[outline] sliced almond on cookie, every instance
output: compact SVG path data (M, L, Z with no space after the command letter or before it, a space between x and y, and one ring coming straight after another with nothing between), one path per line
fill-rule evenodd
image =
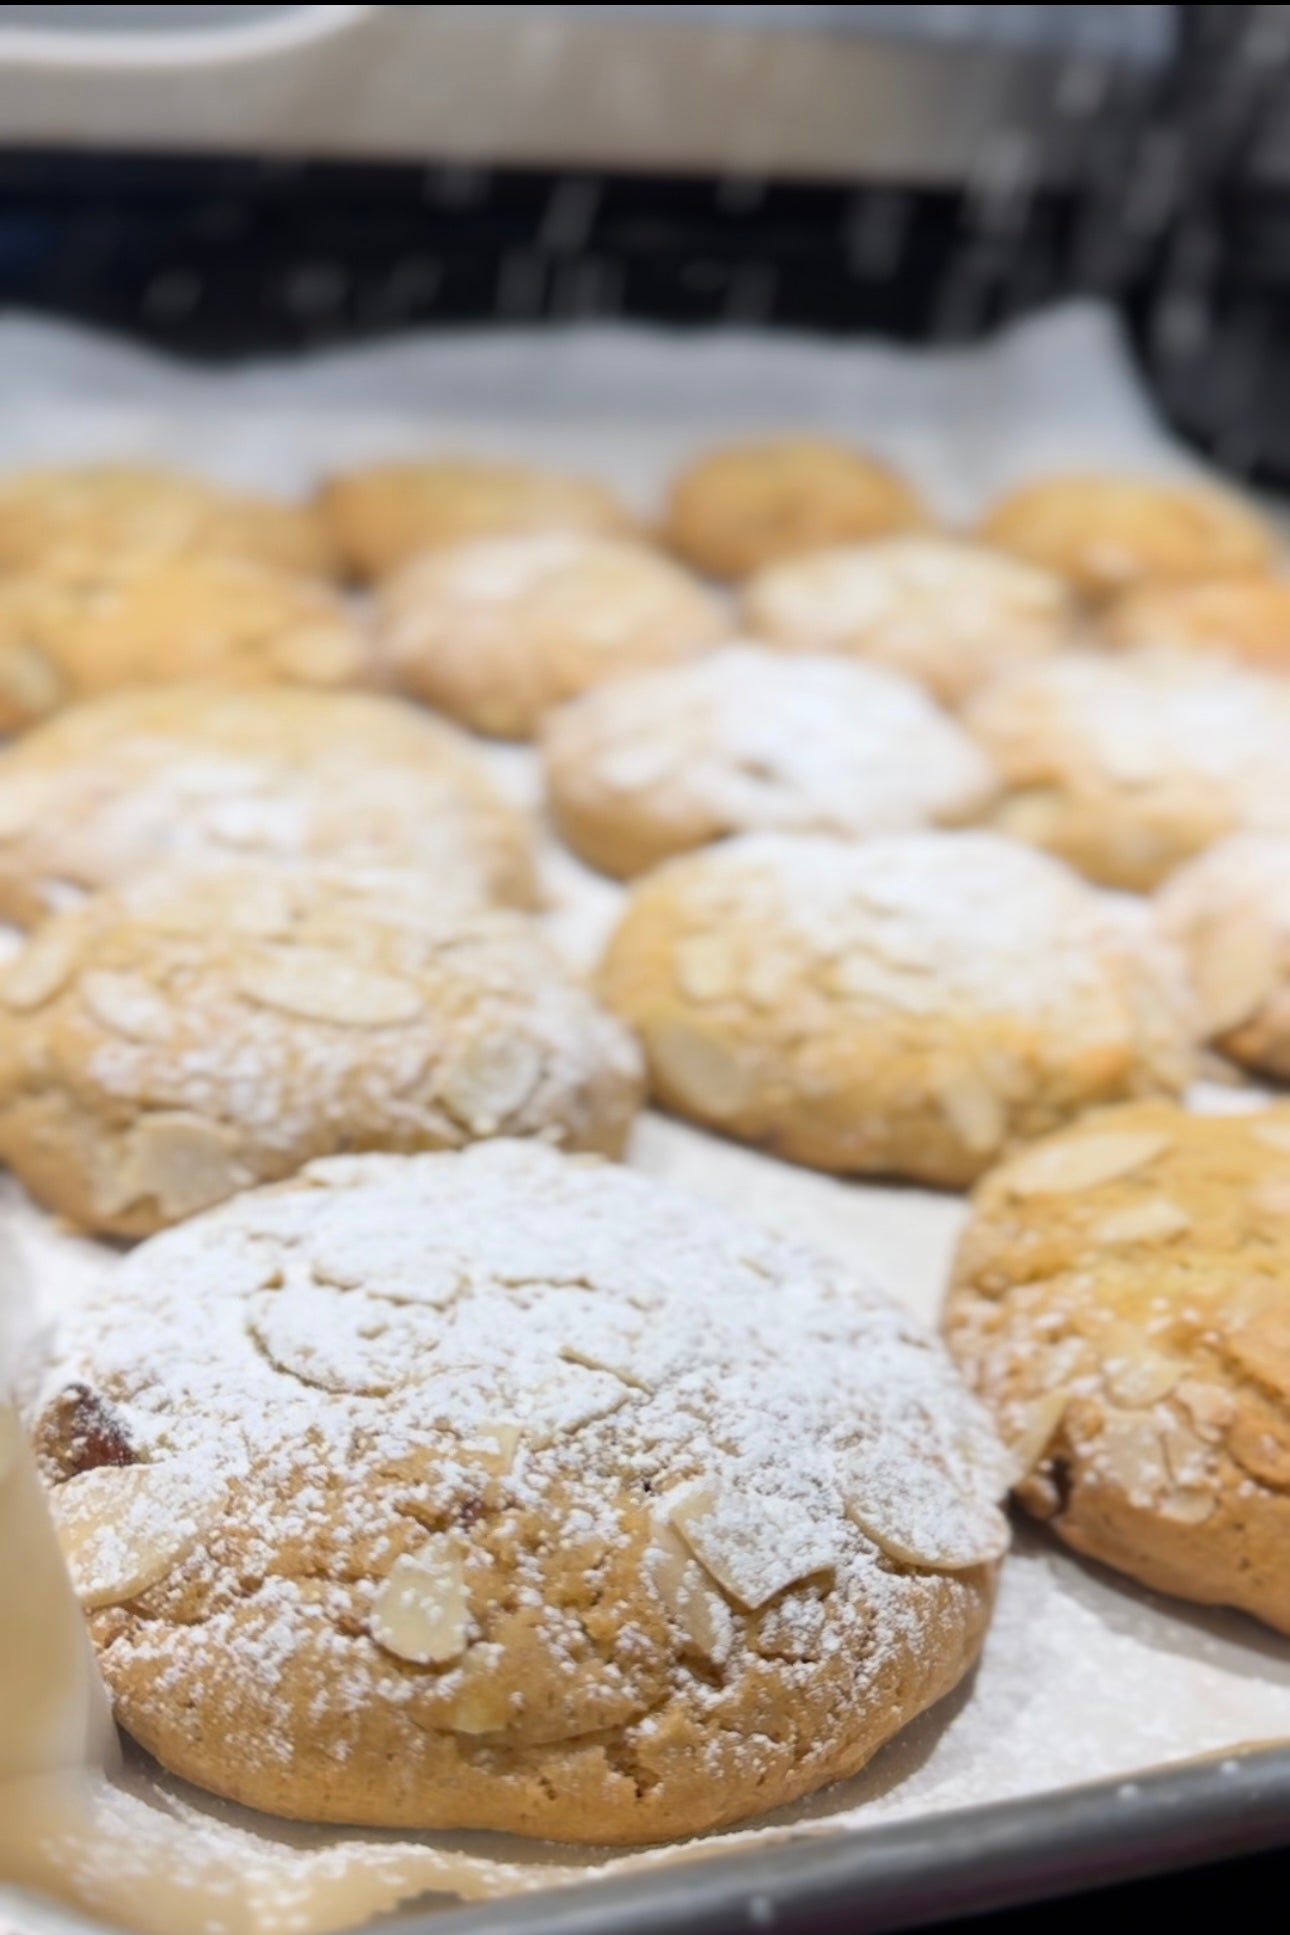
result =
M1127 1206L1108 1215L1095 1225L1091 1232L1095 1242L1110 1245L1166 1241L1190 1228L1192 1219L1180 1206L1165 1198L1160 1197Z
M263 950L240 969L236 981L241 992L254 1002L300 1019L361 1028L390 1026L408 1022L423 1011L421 992L408 980L382 972L325 949L302 946L289 946Z
M668 1517L700 1564L730 1598L747 1610L755 1610L789 1586L815 1574L835 1570L840 1540L825 1527L811 1524L789 1499L747 1488L701 1484L688 1489L669 1506Z
M1007 1549L1010 1535L1006 1518L996 1506L964 1493L929 1462L917 1462L908 1448L889 1449L877 1441L854 1452L841 1479L846 1513L860 1530L898 1563L939 1571L959 1571L998 1561Z
M446 1665L459 1658L466 1649L470 1627L470 1610L460 1546L449 1534L433 1536L419 1552L399 1558L378 1590L369 1620L370 1634L382 1649L407 1662L420 1665Z
M141 975L94 968L81 974L78 983L79 993L86 1006L98 1021L111 1032L139 1041L163 1040L170 1034L174 1023L173 1011L164 996Z
M1170 1146L1170 1137L1157 1131L1109 1130L1074 1137L1039 1146L1019 1158L1005 1173L1001 1181L1011 1193L1021 1196L1070 1193L1100 1185L1144 1167Z
M126 1603L162 1580L195 1549L218 1509L223 1487L177 1463L96 1467L55 1489L50 1500L58 1536L79 1600L87 1610Z
M646 1567L660 1599L687 1642L701 1657L714 1664L721 1664L728 1656L733 1637L733 1618L726 1600L712 1590L705 1571L667 1520L659 1519L654 1522L651 1543L646 1554Z
M77 964L79 949L69 933L54 928L37 933L6 966L0 979L0 998L10 1008L23 1012L35 1010L54 998L70 980Z
M527 1101L542 1074L543 1057L538 1045L528 1038L511 1032L475 1036L457 1050L444 1065L437 1084L437 1095L451 1115L474 1135L491 1136Z
M1208 945L1199 949L1194 968L1195 981L1209 1034L1219 1037L1240 1026L1259 1010L1273 990L1281 974L1281 945L1267 922L1255 915L1233 921L1227 919Z

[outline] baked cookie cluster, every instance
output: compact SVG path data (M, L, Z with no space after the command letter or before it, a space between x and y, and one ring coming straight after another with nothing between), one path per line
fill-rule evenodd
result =
M0 966L0 1158L45 1210L134 1251L67 1325L30 1423L59 1533L121 1724L168 1769L233 1800L295 1819L407 1830L491 1828L585 1842L651 1842L739 1821L849 1775L972 1668L1007 1545L1006 1491L1070 1546L1162 1591L1238 1607L1290 1632L1289 1107L1204 1117L1186 1106L1199 1068L1279 1081L1290 1065L1290 594L1269 523L1209 486L1087 473L1029 481L956 531L887 454L796 431L693 454L652 511L599 480L488 457L417 453L333 472L306 503L277 502L144 465L47 469L0 482L0 919L19 929ZM793 1164L974 1193L938 1342L913 1327L864 1275L634 1173L632 1128L646 1103ZM552 938L588 895L610 911L602 958L580 976Z

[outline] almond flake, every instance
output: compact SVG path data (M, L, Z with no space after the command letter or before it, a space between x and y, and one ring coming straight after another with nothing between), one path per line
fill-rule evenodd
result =
M164 1578L197 1547L218 1506L221 1492L206 1478L178 1465L164 1463L100 1467L80 1474L52 1492L51 1504L59 1539L80 1601L87 1610L128 1602Z
M77 959L76 944L69 934L53 927L40 932L26 943L5 969L0 986L0 997L9 1008L24 1012L39 1008L60 992L72 975Z
M728 1657L734 1634L733 1620L728 1603L710 1588L707 1575L669 1523L662 1519L655 1521L652 1542L646 1554L646 1567L660 1599L688 1642L702 1658L719 1665Z
M459 1658L465 1650L470 1626L470 1610L460 1549L448 1534L433 1537L420 1552L398 1559L376 1595L368 1625L372 1636L383 1650L413 1664L443 1666Z
M220 1124L182 1111L160 1111L141 1117L128 1132L122 1145L102 1144L97 1150L92 1192L96 1211L112 1217L146 1199L153 1199L166 1219L182 1218L227 1198L255 1179L239 1157L239 1143L233 1132Z
M1172 1393L1182 1374L1182 1364L1143 1347L1136 1338L1123 1347L1113 1346L1113 1354L1108 1357L1105 1380L1108 1391L1117 1403L1132 1409L1145 1409Z
M1255 1119L1250 1122L1251 1131L1258 1139L1276 1150L1290 1152L1290 1120L1282 1118Z
M1191 1219L1181 1207L1165 1198L1156 1198L1137 1204L1131 1204L1102 1219L1090 1232L1096 1242L1113 1245L1143 1241L1163 1241L1191 1228Z
M104 970L90 970L80 976L78 987L82 1000L99 1022L112 1032L140 1041L164 1040L171 1032L174 1018L168 1001L141 975Z
M513 1468L524 1433L520 1425L505 1421L495 1422L487 1421L471 1427L469 1439L461 1445L462 1455L480 1461L494 1476L503 1477L509 1475Z
M877 1440L854 1453L842 1481L844 1504L848 1517L888 1555L903 1564L940 1571L958 1571L996 1562L1007 1550L1010 1534L1005 1516L995 1506L970 1497L946 1479L942 1487L908 1485L909 1452L901 1447Z
M530 1440L536 1449L542 1449L588 1424L613 1413L629 1398L630 1388L618 1377L572 1364L556 1363L538 1385L525 1394Z
M1049 1391L1019 1410L1017 1429L1010 1437L1006 1447L1010 1472L1009 1489L1018 1485L1040 1465L1060 1427L1070 1402L1070 1393L1063 1388Z
M718 936L696 935L683 940L677 947L674 962L676 978L684 994L689 998L699 1002L721 1000L734 992L736 985L736 960L732 949L727 941Z
M731 1599L751 1612L792 1585L817 1573L833 1573L839 1557L838 1534L834 1527L803 1525L799 1511L787 1497L749 1488L698 1485L670 1506L668 1517L701 1565Z
M647 1030L646 1049L658 1083L675 1094L682 1106L692 1107L702 1118L721 1118L736 1115L752 1101L758 1087L755 1073L740 1062L736 1053L696 1028L681 1022L664 1022Z
M1237 1407L1233 1395L1223 1386L1191 1378L1181 1380L1176 1386L1173 1394L1176 1400L1186 1410L1197 1433L1208 1442L1217 1442L1236 1417Z
M1226 1342L1229 1353L1248 1376L1283 1399L1290 1400L1290 1310L1266 1309L1229 1329Z
M1011 1193L1022 1196L1068 1193L1103 1184L1143 1167L1170 1146L1170 1137L1157 1132L1124 1130L1078 1135L1037 1147L1020 1157L1006 1172L1003 1180Z
M321 948L292 946L265 950L241 968L238 977L239 990L252 1001L300 1019L356 1027L380 1027L409 1022L422 1012L421 992L410 981L378 971Z
M1211 1517L1217 1508L1217 1498L1212 1490L1189 1490L1181 1489L1168 1494L1157 1507L1160 1516L1180 1524L1192 1526L1203 1523Z
M1280 979L1282 950L1269 924L1256 916L1227 922L1210 937L1209 944L1199 949L1194 968L1195 981L1209 1033L1213 1036L1225 1035L1249 1019L1264 1003Z
M1108 1410L1104 1415L1098 1448L1098 1463L1108 1477L1121 1488L1134 1505L1151 1509L1161 1493L1172 1488L1159 1430L1146 1414L1115 1412Z
M1006 1134L1006 1116L999 1096L984 1077L965 1070L943 1080L937 1087L937 1099L952 1128L969 1150L982 1153L998 1148Z
M248 1329L274 1368L318 1389L355 1395L382 1396L415 1379L418 1355L433 1348L422 1331L399 1306L353 1291L339 1297L323 1288L298 1283L279 1291L268 1291L254 1300L247 1318Z
M436 1090L445 1107L471 1134L482 1136L494 1135L527 1101L542 1074L543 1058L539 1047L524 1035L500 1034L474 1036L452 1055L442 1070Z

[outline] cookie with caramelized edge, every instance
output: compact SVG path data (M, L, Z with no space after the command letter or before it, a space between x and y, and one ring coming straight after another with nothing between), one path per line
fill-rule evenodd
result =
M1015 1156L981 1183L957 1259L943 1327L956 1361L993 1412L1012 1456L1017 1498L1070 1546L1159 1590L1200 1602L1238 1607L1286 1633L1290 1628L1290 1266L1290 1106L1205 1117L1159 1101L1101 1112Z

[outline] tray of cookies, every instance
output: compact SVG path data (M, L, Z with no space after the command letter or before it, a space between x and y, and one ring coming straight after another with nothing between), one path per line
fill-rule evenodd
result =
M1072 310L976 351L923 357L780 341L685 344L627 330L424 343L207 377L35 324L6 323L16 471L0 484L0 919L0 1545L13 1556L0 1614L0 1927L343 1931L396 1911L427 1930L805 1926L828 1910L888 1928L1279 1842L1290 1801L1290 1111L1269 1091L1290 1063L1287 634L1276 518L1188 468L1146 415L1104 317Z

